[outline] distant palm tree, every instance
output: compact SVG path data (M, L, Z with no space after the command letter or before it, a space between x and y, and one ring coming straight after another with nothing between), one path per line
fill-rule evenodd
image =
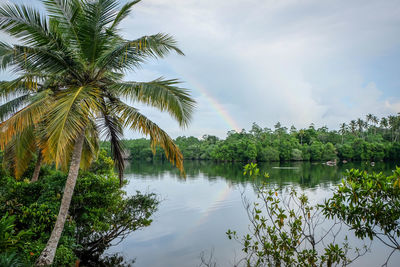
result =
M370 126L370 124L368 123L372 122L373 115L372 114L368 114L366 115L366 119L365 123L366 127L365 127L367 131L367 134L369 134Z
M340 126L340 128L339 133L341 134L342 142L341 142L343 145L344 137L344 136L347 132L347 128L348 128L346 124L347 123L342 123Z
M300 129L298 135L299 133L301 145L303 144L303 138L305 135L305 130L304 129Z
M133 102L141 102L167 112L183 127L188 125L195 102L191 99L187 90L178 87L178 81L160 78L150 82L128 82L123 80L125 72L139 67L142 63L151 58L163 57L172 51L183 54L177 47L173 38L168 35L160 33L133 40L126 40L119 33L118 27L122 20L128 16L133 5L140 1L131 1L120 7L116 0L42 0L49 17L43 17L39 11L22 5L4 4L0 7L0 30L20 39L20 44L11 46L0 41L0 68L12 70L19 78L1 84L0 92L5 95L10 93L21 94L28 94L27 100L17 109L11 109L8 114L8 118L0 124L0 144L4 147L29 128L40 125L38 137L45 162L52 162L69 171L59 212L54 228L47 244L37 261L39 266L52 264L60 237L64 227L80 166L88 166L97 151L99 136L103 135L111 141L112 153L122 180L123 162L121 140L123 127L127 127L150 136L153 151L158 143L163 148L167 158L183 171L182 154L169 136L153 122L123 100L127 99Z
M372 121L373 115L371 114L367 114L366 117L366 122L368 123Z
M391 133L391 138L392 142L395 142L397 138L397 132L399 125L399 118L398 116L390 115L388 118L388 123Z
M357 119L357 123L359 134L362 138L362 136L363 130L365 126L365 122L361 119L359 119L361 118Z
M374 129L374 135L376 135L377 127L377 126L379 122L379 121L378 117L374 115L373 117L372 115L371 122L373 123Z
M356 132L356 130L357 122L355 120L351 120L349 125L350 127L350 129L353 134L354 136Z

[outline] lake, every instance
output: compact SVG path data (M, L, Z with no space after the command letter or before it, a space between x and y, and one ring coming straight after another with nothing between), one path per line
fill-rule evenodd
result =
M272 187L279 187L279 191L284 194L288 188L292 187L307 194L312 203L320 203L331 195L333 187L340 182L346 169L355 168L389 174L395 167L395 163L378 163L374 166L364 163L350 163L332 167L321 164L295 162L287 163L259 163L260 173L268 172L271 178L247 178L243 176L243 164L233 163L216 163L205 161L185 161L186 179L180 177L179 172L168 163L134 162L129 163L126 169L125 179L129 181L125 188L128 194L133 194L138 190L144 192L153 192L159 195L161 202L158 210L153 216L153 222L149 227L133 233L119 244L110 248L107 253L119 252L126 259L135 260L134 266L142 267L153 266L197 266L201 263L200 256L202 252L207 259L212 253L214 261L221 267L230 266L241 257L241 246L233 240L229 240L225 234L228 229L236 230L240 236L247 233L249 222L246 211L243 205L242 195L252 202L256 200L256 188L262 181L266 181ZM371 251L356 261L350 266L382 266L391 250L377 241L372 243ZM343 228L342 233L349 235L350 245L362 246L360 241L351 236L351 233ZM388 266L397 266L400 261L400 252L392 256Z

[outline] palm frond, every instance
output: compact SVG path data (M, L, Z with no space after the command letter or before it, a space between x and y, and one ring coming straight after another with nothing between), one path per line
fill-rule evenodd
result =
M76 139L84 130L87 126L92 115L100 109L98 103L98 89L87 87L81 87L77 88L70 88L59 93L55 98L52 104L48 109L48 113L45 118L46 122L45 132L46 132L47 147L51 150L46 154L54 159L56 166L63 165L64 158L69 158L70 148L72 148ZM47 162L52 160L45 157L46 161Z
M79 79L81 75L76 71L81 69L81 66L68 55L62 52L50 50L46 47L33 47L18 45L14 45L14 64L18 64L19 68L23 70L41 70L44 72L56 74L57 73L65 72L66 69L70 74Z
M112 25L111 26L108 30L112 31L119 25L122 20L126 18L130 14L132 6L140 2L142 0L138 0L134 1L131 1L125 4L118 13L114 20Z
M111 145L111 151L112 157L117 168L121 186L123 179L123 172L125 167L123 155L123 145L121 141L123 134L123 121L118 117L114 115L110 114L109 106L104 105L102 114L103 122L100 126L101 131L107 140L109 140Z
M182 88L175 86L180 83L177 79L167 80L160 78L149 82L129 82L117 83L112 87L118 94L136 101L142 102L157 108L162 111L168 111L172 117L173 117L179 122L180 126L186 126L189 124L193 110L195 106L195 101L191 98L187 89Z
M144 62L148 58L162 58L169 54L172 50L181 55L185 55L177 46L177 42L168 34L159 33L151 36L145 36L136 40L129 41L125 40L121 40L112 44L108 49L104 50L104 53L99 58L97 62L97 67L101 73L104 69L111 70L118 70L120 71L128 69L132 69L140 66L140 63Z
M0 121L3 121L10 116L19 110L21 107L22 106L27 103L30 98L30 96L29 94L25 94L25 95L20 96L12 100L7 102L0 106Z
M14 60L14 52L13 47L5 43L0 41L0 69L3 70L8 69L6 68L13 64Z
M98 57L102 52L105 46L105 44L109 42L108 38L108 34L106 32L106 25L110 24L113 20L117 11L118 2L114 0L100 0L96 1L90 1L84 2L83 7L83 11L85 18L80 25L78 34L81 44L81 50L82 54L85 58L89 65L94 65Z
M95 124L91 119L90 122L87 126L85 130L85 138L83 146L82 154L81 159L81 169L87 170L90 166L93 161L97 156L99 149L99 136L96 125Z
M5 155L6 155L3 159L3 166L14 173L15 178L18 179L23 175L29 166L31 160L36 150L36 146L34 132L34 127L28 127L18 135L14 136L12 140L5 146L4 151Z
M39 11L29 7L22 5L4 4L0 6L0 30L2 30L13 36L18 38L27 44L38 45L47 45L55 41L49 33L48 30L48 24L45 17L42 16Z
M114 111L121 116L121 118L125 123L125 127L128 127L133 130L137 131L145 135L150 136L151 144L152 149L154 154L157 145L160 145L163 149L167 159L173 164L184 174L183 157L179 149L173 141L171 137L165 132L156 124L142 114L136 109L122 102L117 102L119 103L114 103Z
M52 91L46 90L39 93L33 97L31 104L15 113L12 117L1 123L0 124L0 149L4 149L5 145L7 145L12 139L15 136L22 133L25 129L34 125L38 123L42 118L43 114L47 111L47 107L49 104L49 97Z

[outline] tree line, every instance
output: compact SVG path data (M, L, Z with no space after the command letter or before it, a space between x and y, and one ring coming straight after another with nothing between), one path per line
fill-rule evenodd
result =
M370 113L363 119L352 120L348 123L341 123L339 130L330 130L325 126L317 128L312 124L307 128L297 129L293 126L288 128L277 122L273 128L263 128L254 122L249 132L243 129L241 132L229 131L225 140L212 135L204 135L200 138L181 136L174 140L186 160L209 160L230 162L235 161L243 162L256 161L260 162L277 161L332 161L336 160L357 161L372 161L395 160L400 159L400 144L399 140L400 130L400 115L391 115L380 119ZM164 152L159 148L154 155L149 145L151 140L143 139L123 140L126 152L126 158L134 160L143 160L164 159ZM109 142L103 142L101 146L110 152Z

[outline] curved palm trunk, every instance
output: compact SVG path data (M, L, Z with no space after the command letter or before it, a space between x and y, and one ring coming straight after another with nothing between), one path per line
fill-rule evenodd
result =
M84 139L84 134L82 134L76 141L73 152L70 165L69 171L59 212L56 222L50 237L44 250L43 250L36 263L37 266L44 266L51 265L53 262L58 243L61 236L68 213L76 182L78 175L80 164Z
M33 174L31 181L31 182L35 182L38 181L40 171L42 163L42 158L41 151L38 152L38 156L37 160Z

